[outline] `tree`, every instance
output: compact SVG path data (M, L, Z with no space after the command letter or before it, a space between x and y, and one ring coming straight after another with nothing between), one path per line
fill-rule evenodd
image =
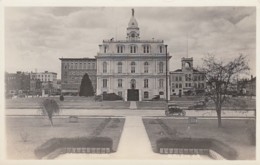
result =
M88 74L86 73L83 77L81 82L79 96L87 96L85 97L90 96L94 96L94 90L90 79L89 78Z
M236 82L236 76L249 70L248 64L247 64L245 56L241 55L229 62L226 62L218 60L212 55L210 55L204 59L203 60L203 64L204 64L202 69L206 74L207 85L206 94L214 101L218 119L218 127L222 127L221 116L222 105L227 99L228 90L229 90L234 86L232 82Z
M48 116L48 118L51 124L52 127L53 125L53 123L52 118L54 114L58 114L60 113L60 109L58 103L53 99L45 99L42 103L41 111L44 116Z

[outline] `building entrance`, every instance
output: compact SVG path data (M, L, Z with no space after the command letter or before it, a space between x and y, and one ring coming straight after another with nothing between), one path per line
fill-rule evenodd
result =
M137 89L128 89L127 92L127 101L139 101L139 90Z

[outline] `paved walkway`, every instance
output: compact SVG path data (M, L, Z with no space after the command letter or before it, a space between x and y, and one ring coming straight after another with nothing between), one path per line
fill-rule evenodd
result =
M129 110L130 109L137 109L137 106L135 101L131 101L130 104Z
M124 129L122 133L120 141L117 152L116 153L108 154L67 154L61 155L56 159L124 159L141 160L139 159L145 160L149 160L153 159L160 160L167 160L190 159L194 160L207 159L211 159L207 156L201 155L170 155L154 153L152 150L152 148L142 120L142 117L138 116L127 116L125 122Z

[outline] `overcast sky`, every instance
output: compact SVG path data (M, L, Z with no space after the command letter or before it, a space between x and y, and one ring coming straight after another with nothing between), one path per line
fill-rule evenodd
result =
M126 39L126 29L131 16L131 8L89 7L81 8L77 7L73 8L63 7L9 7L5 9L5 67L7 72L26 71L35 71L36 68L38 72L47 70L58 73L58 77L60 77L61 69L61 63L59 58L75 58L90 57L94 58L98 51L98 45L101 44L103 39L109 39L113 37L116 39ZM200 66L202 62L202 58L209 53L215 55L220 59L229 60L241 54L247 55L248 62L251 69L250 74L255 75L256 70L255 66L256 56L256 11L255 7L169 7L145 8L135 7L135 17L139 26L141 39L162 39L168 46L168 50L173 57L170 62L170 70L175 70L181 68L181 58L189 56L194 58L194 66ZM187 38L188 40L188 52L187 49Z

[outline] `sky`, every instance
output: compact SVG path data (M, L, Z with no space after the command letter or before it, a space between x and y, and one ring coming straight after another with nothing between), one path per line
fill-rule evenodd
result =
M61 70L61 62L58 58L80 58L87 57L94 58L99 50L98 46L105 39L109 39L114 38L123 41L126 37L126 29L131 16L131 7L5 7L5 67L6 71L12 73L18 71L30 72L39 71L37 72L49 71L58 73L58 78L60 78ZM159 39L164 41L168 46L168 51L172 57L170 61L170 69L171 71L181 68L181 57L193 57L195 68L202 66L202 59L209 54L215 55L220 60L229 61L242 54L247 56L247 60L251 70L249 74L256 75L256 7L135 7L135 17L138 23L140 30L140 38L143 40Z

